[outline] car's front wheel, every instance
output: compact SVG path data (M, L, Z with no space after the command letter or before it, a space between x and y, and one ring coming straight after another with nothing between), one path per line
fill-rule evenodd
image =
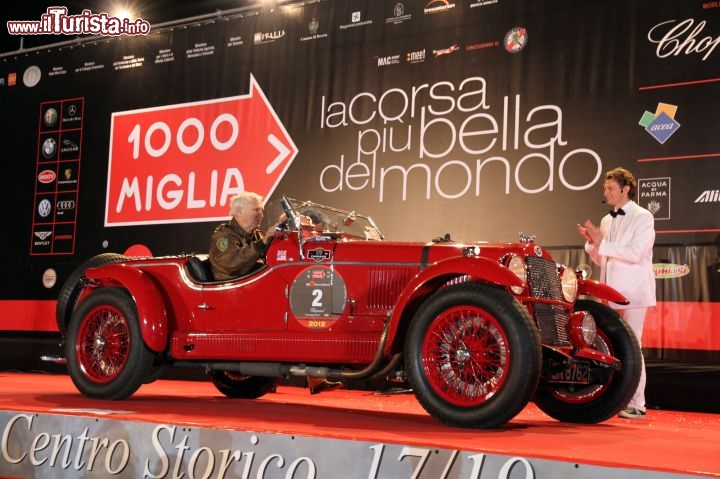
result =
M422 406L434 417L449 425L465 427L490 428L502 425L517 415L530 400L538 383L541 369L541 350L537 330L526 309L512 296L503 290L482 284L467 283L446 287L436 292L421 305L410 326L406 337L405 362L409 383Z
M223 394L228 397L235 398L255 399L275 390L279 381L278 378L242 375L228 371L216 370L211 370L210 375L211 379L216 388Z
M560 421L578 423L597 423L602 422L614 416L627 405L638 385L641 368L641 349L632 330L617 313L607 306L591 300L579 300L574 307L579 311L589 311L596 321L597 335L594 346L598 351L620 359L622 367L617 371L605 365L595 365L590 370L591 383L582 385L564 384L550 384L539 387L534 401L538 407L550 416Z
M148 378L154 359L154 354L143 341L138 320L137 308L131 296L121 288L112 287L99 289L92 292L78 305L71 318L67 333L66 344L66 353L68 372L73 382L80 392L91 397L105 399L124 399L133 394Z

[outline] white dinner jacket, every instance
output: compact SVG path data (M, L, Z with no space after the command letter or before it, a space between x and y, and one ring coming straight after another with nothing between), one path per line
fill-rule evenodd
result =
M600 226L603 238L600 245L585 243L585 249L594 263L601 267L601 280L617 290L630 300L630 305L609 304L616 309L635 308L656 306L656 285L652 261L653 247L655 238L654 217L650 212L633 201L630 201L622 207L626 214L613 217L609 214L602 218Z

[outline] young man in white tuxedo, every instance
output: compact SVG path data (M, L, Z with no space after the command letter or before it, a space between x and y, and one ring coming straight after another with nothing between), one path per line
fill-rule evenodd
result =
M602 218L599 228L587 219L583 225L577 224L578 233L586 240L585 250L590 256L593 262L601 267L601 280L617 290L630 300L630 304L624 305L611 304L632 328L641 344L643 328L648 308L656 306L656 287L652 259L655 236L654 215L634 201L637 189L637 180L631 172L623 168L616 168L606 173L603 191L605 202L612 210ZM645 394L646 376L644 360L642 360L640 381L637 390L625 409L618 413L620 417L632 419L644 418L646 414Z

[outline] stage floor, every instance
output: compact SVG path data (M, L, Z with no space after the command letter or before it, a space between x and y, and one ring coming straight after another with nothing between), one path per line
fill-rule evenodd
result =
M313 395L303 388L282 386L275 392L256 400L229 399L221 395L210 382L194 381L160 380L144 386L130 399L123 401L104 401L88 399L79 393L65 374L0 373L0 412L11 418L22 412L52 417L56 415L135 423L162 424L213 430L250 431L254 433L402 445L456 450L561 462L648 472L652 475L720 477L720 414L650 410L644 420L612 419L599 425L579 425L559 422L547 416L531 404L507 425L495 430L467 430L448 427L431 418L417 402L412 394L379 394L371 392L339 390ZM0 422L4 437L13 438L8 423ZM16 455L0 454L0 464ZM19 428L20 421L15 419L12 427Z

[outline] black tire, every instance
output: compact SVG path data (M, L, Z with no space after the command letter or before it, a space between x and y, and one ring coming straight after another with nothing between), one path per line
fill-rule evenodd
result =
M279 382L279 378L241 375L233 372L218 370L211 370L210 375L211 379L215 387L223 394L228 397L235 398L255 399L260 397L275 390Z
M541 373L541 348L537 329L526 308L507 292L484 284L466 283L444 288L436 292L421 305L410 326L406 338L404 358L409 384L420 403L428 413L440 421L452 426L480 428L494 428L508 422L524 408L534 394Z
M614 310L598 302L589 300L578 300L575 306L575 311L588 311L595 319L598 337L593 345L600 351L611 355L621 360L621 369L617 371L607 367L591 369L592 384L579 386L567 385L553 385L541 386L538 390L534 401L541 410L555 419L566 422L591 424L603 422L614 416L627 405L638 385L641 371L642 352L634 332Z
M140 329L136 305L127 290L115 287L106 287L91 292L77 307L73 314L68 328L65 346L68 372L74 384L81 393L93 398L119 400L131 396L149 377L155 354L144 343Z
M56 321L59 331L64 334L76 305L76 303L81 287L80 281L87 269L100 266L107 264L120 262L128 259L126 256L115 253L103 253L90 258L83 263L72 272L63 284L57 299L56 310Z

